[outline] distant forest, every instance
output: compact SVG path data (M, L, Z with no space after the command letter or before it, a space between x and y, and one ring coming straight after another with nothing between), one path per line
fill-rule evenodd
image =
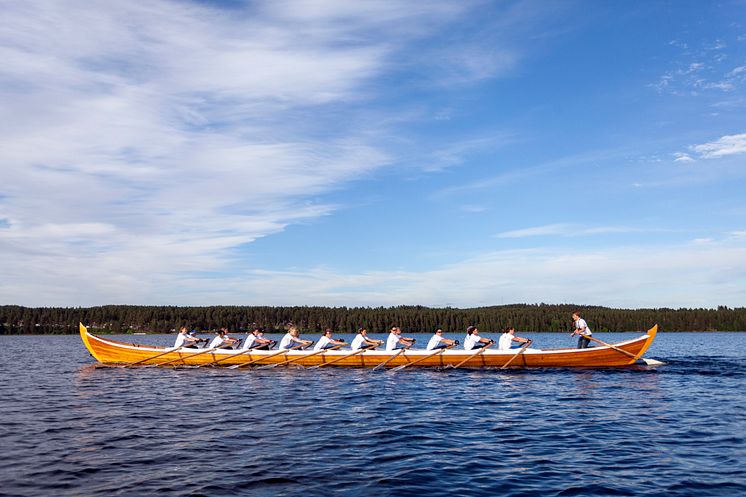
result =
M509 325L523 331L542 331L567 332L571 327L571 313L579 309L593 331L643 331L657 323L663 331L746 331L746 308L688 309L620 309L592 306L535 304L516 304L462 309L447 307L432 308L419 306L377 307L312 307L224 306L194 307L113 305L85 308L32 308L17 306L0 306L0 334L77 334L79 321L100 333L125 333L142 332L167 333L183 325L191 329L210 330L225 327L232 331L244 331L256 325L264 328L269 332L281 332L293 323L307 333L317 333L328 327L339 333L353 332L362 325L372 333L385 333L392 325L400 326L405 333L431 332L439 326L448 332L460 332L470 325L478 325L483 332L495 332Z

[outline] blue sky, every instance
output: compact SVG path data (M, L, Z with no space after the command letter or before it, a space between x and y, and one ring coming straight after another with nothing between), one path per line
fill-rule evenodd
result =
M569 303L623 307L746 306L746 2L326 1L182 2L4 2L0 35L0 303L39 306L84 306L105 304L380 305L476 306L524 302Z

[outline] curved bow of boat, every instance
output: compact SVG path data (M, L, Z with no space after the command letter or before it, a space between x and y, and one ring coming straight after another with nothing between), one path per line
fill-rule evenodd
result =
M79 323L79 330L81 338L84 344L89 352L96 360L100 362L104 362L101 357L98 356L95 351L91 344L90 339L91 341L92 335L88 331L86 327L81 323Z

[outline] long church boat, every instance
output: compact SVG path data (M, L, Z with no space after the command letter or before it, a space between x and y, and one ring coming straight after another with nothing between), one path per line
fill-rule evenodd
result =
M271 350L267 351L163 347L126 343L94 335L81 323L80 334L85 346L93 357L102 364L126 366L227 366L235 368L257 366L274 366L295 364L307 367L339 366L344 367L412 367L515 368L545 368L566 367L589 368L621 367L636 364L663 364L654 360L643 359L643 355L651 345L658 331L658 325L654 326L643 335L634 339L582 349L561 348L544 350L531 348L504 350L495 350L488 348L469 351L452 349L428 350L398 350L394 351L376 350L345 351L341 350L311 351L292 350L284 351Z

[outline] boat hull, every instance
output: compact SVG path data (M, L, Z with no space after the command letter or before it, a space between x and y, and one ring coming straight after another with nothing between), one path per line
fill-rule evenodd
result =
M425 350L408 350L391 359L398 352L369 350L353 355L351 351L333 350L318 354L308 351L289 351L278 354L277 350L244 352L231 350L218 350L207 352L203 349L176 349L125 343L91 334L84 325L80 323L80 335L86 347L93 357L102 364L121 365L155 365L161 364L202 366L209 365L223 366L240 365L258 365L279 364L287 361L304 366L320 366L328 363L329 367L374 367L386 361L386 367L404 366L416 362L412 367L441 367L454 366L460 363L462 368L500 368L508 364L510 368L546 368L565 367L588 368L622 367L635 364L651 345L657 333L657 325L638 338L616 343L611 346L598 346L585 349L560 349L542 350L528 348L516 357L517 349L503 351L488 349L474 356L474 351L448 350L420 361L434 352Z

